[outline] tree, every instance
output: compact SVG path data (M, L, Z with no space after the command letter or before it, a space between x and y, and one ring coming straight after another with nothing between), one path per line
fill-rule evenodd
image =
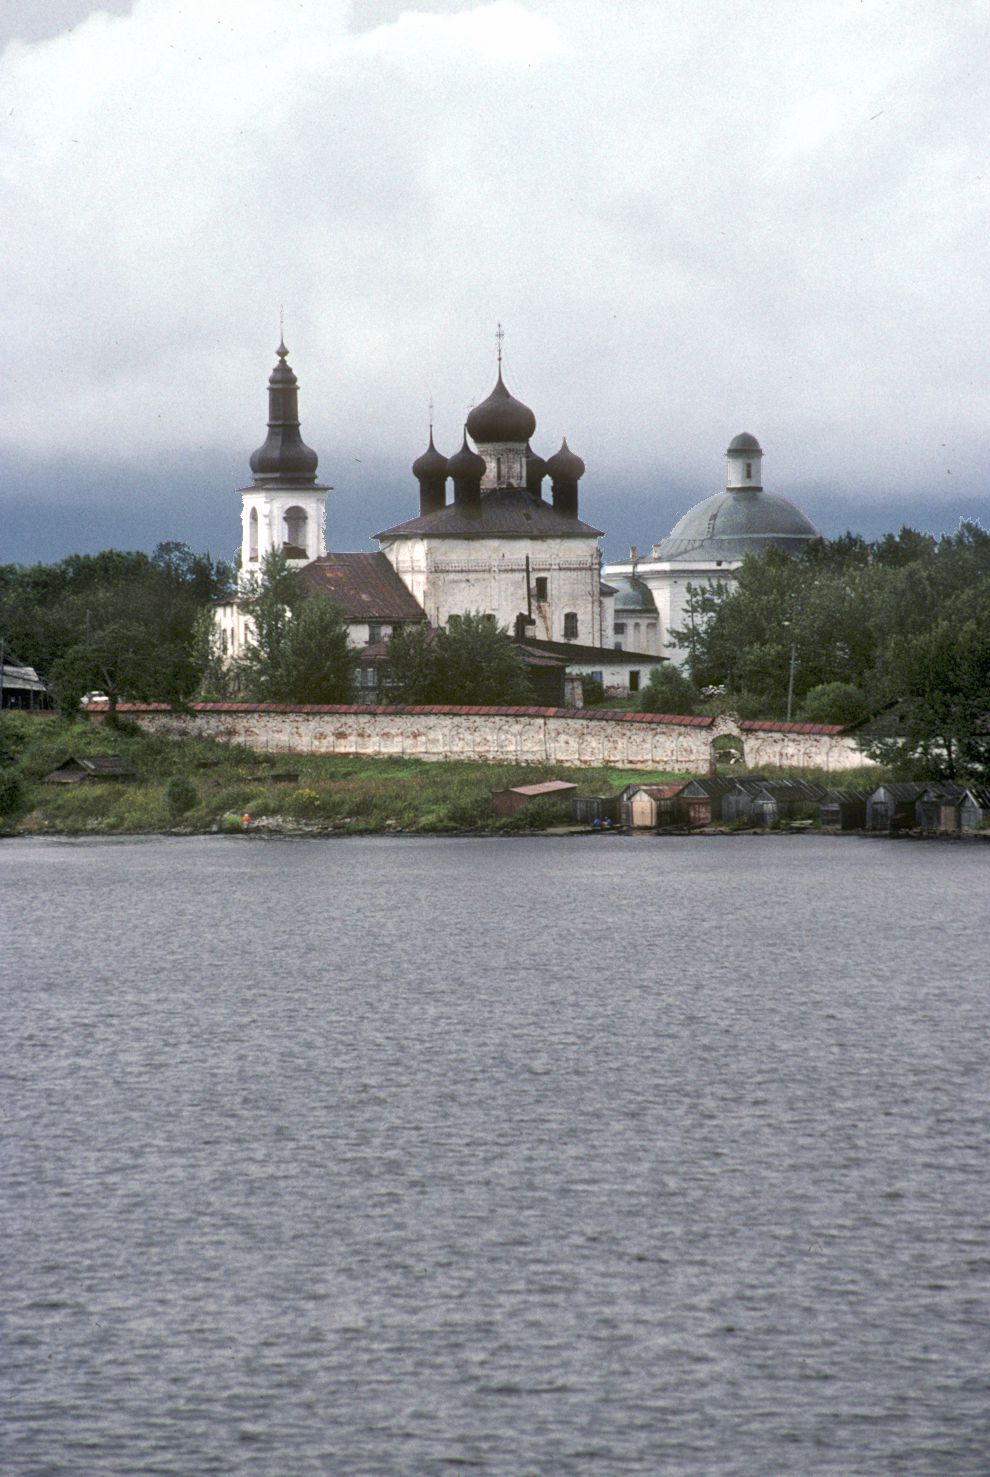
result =
M692 683L672 661L662 665L651 668L647 682L641 691L639 707L644 712L690 715L696 711L698 695Z
M348 629L333 604L324 597L313 593L304 601L290 621L282 641L280 666L271 684L274 701L334 704L348 701L351 697L358 654L349 644Z
M391 700L417 704L449 703L487 705L520 704L533 700L527 676L507 631L486 614L475 612L451 617L447 627L433 630L419 627L392 634L383 678Z
M841 724L846 725L859 722L868 716L870 705L862 689L851 683L838 681L818 685L807 692L797 712L797 721L811 723Z

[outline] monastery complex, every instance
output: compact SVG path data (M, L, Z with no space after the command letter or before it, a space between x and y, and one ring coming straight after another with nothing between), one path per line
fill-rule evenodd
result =
M378 553L337 552L327 549L326 486L317 479L318 456L301 438L297 382L283 341L268 383L269 414L266 441L250 456L252 483L241 491L240 594L246 594L270 550L280 550L305 582L335 603L361 656L359 679L369 698L377 691L377 667L392 631L413 623L445 626L452 618L480 610L511 632L536 688L549 674L576 701L581 675L596 676L610 692L636 694L653 664L685 658L673 635L684 624L687 587L732 580L747 551L759 552L771 545L796 551L819 535L796 506L762 488L762 448L750 433L738 434L728 445L725 490L691 508L650 554L602 566L601 531L580 517L580 487L586 464L566 443L545 460L532 449L536 415L506 389L500 362L493 392L467 416L461 448L448 458L436 449L431 427L428 446L411 467L420 491L415 515L376 534ZM217 607L216 618L220 648L229 659L237 658L251 632L241 598Z

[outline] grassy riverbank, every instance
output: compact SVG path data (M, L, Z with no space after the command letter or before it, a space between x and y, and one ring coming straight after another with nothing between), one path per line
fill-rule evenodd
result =
M271 755L206 740L175 740L144 734L130 725L111 730L84 720L71 724L57 718L9 713L0 718L0 772L13 782L14 808L0 816L0 834L118 834L223 828L224 817L250 814L253 823L275 828L352 833L392 831L439 833L478 830L516 831L569 823L571 810L566 802L537 802L520 817L497 820L491 806L491 790L549 779L573 780L584 793L614 794L631 780L660 780L680 777L658 772L425 761L413 759ZM136 770L133 781L85 782L69 786L43 783L43 777L67 757L116 752Z

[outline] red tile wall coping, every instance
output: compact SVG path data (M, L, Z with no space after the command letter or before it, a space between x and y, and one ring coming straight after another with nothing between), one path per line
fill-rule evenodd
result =
M708 728L717 721L710 716L660 714L604 708L567 708L520 706L419 705L377 705L343 704L338 705L212 702L190 704L190 711L208 713L267 713L405 715L424 715L433 714L479 716L485 715L553 718L586 721L616 721L636 724ZM768 720L744 720L738 725L742 731L837 736L843 732L843 725L784 722ZM173 710L168 703L119 703L118 713L167 712ZM101 716L108 711L108 705L93 703L83 711Z

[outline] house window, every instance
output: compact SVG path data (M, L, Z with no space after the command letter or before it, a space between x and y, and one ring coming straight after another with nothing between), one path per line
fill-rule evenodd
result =
M369 644L379 643L382 639L382 628L380 623L369 622L368 629L368 640Z
M615 622L613 628L615 635L624 635L626 631L626 626L624 622Z
M623 645L622 641L614 641L614 649L619 651L623 650Z
M578 634L578 618L576 612L566 612L564 616L564 627L563 631L564 639L576 639Z
M630 670L629 675L629 690L632 692L638 692L640 689L640 678L641 674L639 670Z
M545 602L548 598L548 581L547 577L537 577L535 580L535 597L538 602Z

